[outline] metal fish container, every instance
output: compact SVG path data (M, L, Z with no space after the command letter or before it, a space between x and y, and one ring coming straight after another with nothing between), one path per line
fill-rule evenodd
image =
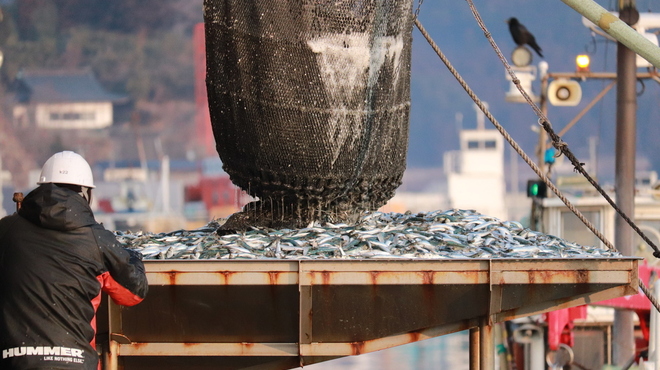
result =
M314 211L338 216L358 210L376 209L390 199L401 182L406 159L410 105L410 64L412 37L412 0L362 1L280 1L206 0L204 4L205 15L207 66L207 86L210 113L217 150L232 181L242 189L261 200L269 209L304 218Z
M637 293L637 258L590 258L586 259L543 259L415 260L322 260L145 261L150 287L149 298L135 307L120 307L110 303L108 308L110 346L106 354L106 369L241 369L288 369L341 357L371 352L475 327L485 320L496 322Z

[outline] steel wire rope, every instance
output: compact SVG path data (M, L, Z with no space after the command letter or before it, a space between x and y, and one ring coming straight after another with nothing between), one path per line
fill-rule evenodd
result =
M448 69L470 97L512 147L539 177L585 225L595 235L606 245L609 250L616 251L616 249L572 204L547 177L502 126L478 97L461 76L430 36L419 20L415 17L414 22L415 25ZM536 109L541 116L545 117L531 99L521 87L520 82L490 35L485 26L471 0L466 0L469 4L476 18L489 41L505 65L515 84L529 104ZM660 311L660 305L640 279L638 279L638 284L640 288L649 299L659 313ZM543 123L549 124L546 119ZM550 128L555 137L557 136ZM553 136L553 145L555 139ZM563 143L562 147L567 145Z
M414 19L417 19L419 15L421 8L422 4L424 0L418 0L417 8L416 9L414 13Z

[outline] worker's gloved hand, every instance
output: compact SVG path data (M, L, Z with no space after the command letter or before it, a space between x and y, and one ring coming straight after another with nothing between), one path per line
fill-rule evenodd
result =
M132 262L137 259L137 260L142 261L143 257L142 253L139 252L135 250L125 248L125 250L129 253L130 257L130 261Z

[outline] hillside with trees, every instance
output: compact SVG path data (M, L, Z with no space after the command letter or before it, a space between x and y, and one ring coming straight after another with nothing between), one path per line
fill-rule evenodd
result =
M20 68L91 68L104 86L110 91L129 95L136 100L147 101L163 101L171 99L192 99L193 82L192 46L191 42L193 25L202 21L202 0L115 0L111 1L93 0L21 0L2 7L3 17L0 27L0 47L4 55L4 62L0 71L4 85L9 88Z
M202 21L202 0L0 0L0 49L3 55L0 78L3 100L4 125L0 127L5 142L15 142L17 147L32 148L30 157L2 148L6 168L16 175L17 186L26 186L26 168L38 166L54 151L68 149L85 151L91 161L133 159L137 158L137 140L143 140L148 159L157 159L159 155L166 154L173 158L182 158L194 150L194 68L192 35L194 25ZM115 125L106 133L61 132L10 127L12 98L16 87L16 78L19 71L32 69L68 70L75 69L90 69L106 91L128 97L128 104L115 112Z

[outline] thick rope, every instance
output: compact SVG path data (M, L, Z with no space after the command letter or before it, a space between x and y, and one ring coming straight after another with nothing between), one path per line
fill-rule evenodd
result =
M651 302L658 312L660 312L660 305L655 297L652 293L645 285L641 279L638 279L639 288L642 290L649 300Z
M583 223L595 235L612 251L616 251L616 248L583 216L549 179L526 153L522 149L490 112L452 65L433 40L417 18L413 22L439 57L466 92L485 115L513 148L530 167L562 201ZM482 21L471 0L467 0L482 29L505 65L515 84L529 104L537 111L540 116L546 118L541 120L544 129L550 129L554 137L551 135L555 147L559 146L563 148L568 147L552 131L550 123L545 116L521 87L520 82L490 35ZM642 280L638 278L638 286L649 299L659 313L660 311L660 305L654 296L646 287Z

